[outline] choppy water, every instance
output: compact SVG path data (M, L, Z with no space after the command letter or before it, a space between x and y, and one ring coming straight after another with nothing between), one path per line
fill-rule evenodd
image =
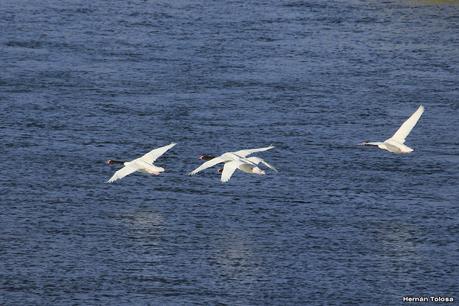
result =
M239 1L49 1L2 0L0 4L0 133L1 137L0 296L1 305L101 304L164 305L171 304L284 305L344 304L395 305L406 295L441 295L459 298L458 200L459 196L459 7L456 1ZM272 144L277 148L261 155L281 171L261 177L237 173L228 184L220 184L215 168L192 178L184 175L201 163L196 156ZM134 174L113 185L104 184L114 171L103 163L107 158L130 159L173 141L179 144L157 162L168 171L157 178ZM406 142L416 150L405 157L354 145L364 140L383 141L422 103L427 110Z

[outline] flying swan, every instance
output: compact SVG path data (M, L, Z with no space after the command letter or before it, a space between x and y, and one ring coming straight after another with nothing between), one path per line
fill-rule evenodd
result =
M393 153L400 154L405 154L410 153L415 150L405 145L404 144L406 139L420 118L424 111L424 106L420 105L418 109L405 121L392 137L388 139L383 142L371 142L367 141L360 143L360 145L369 146L376 146L381 149L386 150Z
M171 144L155 149L154 149L141 157L128 162L113 160L108 160L105 162L109 165L116 164L122 164L125 166L114 173L114 175L106 183L111 183L123 178L124 177L137 171L140 172L154 175L158 175L166 170L164 168L153 165L153 161L154 162L167 151L176 145L176 143L171 143Z
M190 175L194 175L201 171L211 167L220 163L224 163L224 168L217 171L222 174L221 179L222 182L228 182L236 169L238 169L246 173L261 175L265 175L265 171L257 167L260 163L277 172L277 169L262 159L257 157L246 157L254 153L265 151L272 149L275 146L270 146L268 147L253 149L242 150L234 152L227 152L218 157L216 157L209 155L204 155L200 156L200 160L205 160L206 162L188 174Z

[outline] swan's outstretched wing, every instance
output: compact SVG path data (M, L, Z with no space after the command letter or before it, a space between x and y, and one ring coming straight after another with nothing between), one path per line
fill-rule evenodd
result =
M115 172L113 176L107 181L107 183L111 183L117 180L121 179L126 176L132 173L137 171L139 169L134 165L127 165L129 166L125 166L119 170Z
M258 152L266 151L271 149L275 147L271 145L271 146L266 147L262 148L250 149L242 150L234 152L233 153L239 156L244 157L245 157L251 154Z
M264 164L264 165L273 170L277 172L279 171L273 166L264 160L260 158L256 157L249 157L248 160L256 164L257 166L260 163Z
M226 182L228 182L235 171L241 163L240 161L233 161L225 163L221 177L221 181L225 183Z
M220 156L207 161L197 168L189 173L189 175L194 175L201 171L211 167L219 163L224 162L227 160L221 156Z
M155 149L154 149L146 154L139 158L140 159L150 164L151 164L155 161L167 151L176 145L176 143L171 143L171 144Z
M414 127L425 110L422 104L401 126L396 132L390 139L392 139L399 143L403 144L404 143L406 138Z

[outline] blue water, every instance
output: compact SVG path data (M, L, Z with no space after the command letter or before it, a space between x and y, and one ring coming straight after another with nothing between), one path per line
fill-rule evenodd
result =
M309 1L170 1L0 0L0 151L2 168L0 178L0 305L311 305L326 304L401 305L403 296L445 295L459 300L459 8L458 1L357 1L351 0ZM215 167L190 178L185 174L199 165L198 155L271 145L277 148L258 154L280 170L262 177L237 172L228 184L221 184ZM132 159L172 141L179 144L156 162L167 170L160 176L130 175L116 184L104 184L115 170L103 163L107 159ZM384 141L422 103L427 109L406 143L416 151L404 156L355 145L363 140Z

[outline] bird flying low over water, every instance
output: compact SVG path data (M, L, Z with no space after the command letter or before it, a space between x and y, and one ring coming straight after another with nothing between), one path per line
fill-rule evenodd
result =
M164 168L156 166L153 163L161 156L167 151L176 145L176 143L171 143L171 144L155 149L140 157L131 161L126 161L108 160L105 162L109 165L118 164L122 164L125 166L114 173L114 175L106 182L111 183L137 171L140 172L154 175L158 175L166 170Z
M415 150L405 145L404 145L406 138L417 123L424 111L424 106L420 105L418 109L405 121L392 137L388 139L383 142L372 142L366 141L361 143L360 145L369 146L376 146L381 149L386 150L393 153L400 154L405 154L413 152Z
M246 157L254 153L265 151L272 149L275 146L263 147L265 148L250 149L224 153L220 156L216 157L208 155L199 156L201 160L205 160L206 162L188 174L190 175L194 175L201 171L211 167L220 163L224 163L224 167L218 171L221 175L221 182L227 182L231 177L237 168L238 169L246 173L261 175L265 175L265 171L257 167L260 163L277 172L277 170L271 165L262 159L257 157Z

